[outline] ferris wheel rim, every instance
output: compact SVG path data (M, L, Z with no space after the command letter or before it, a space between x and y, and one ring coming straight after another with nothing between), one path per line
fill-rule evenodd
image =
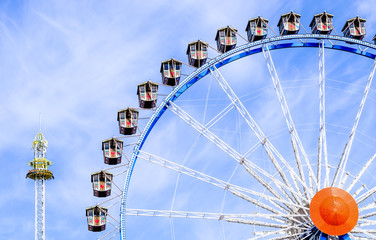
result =
M167 109L170 103L175 101L183 93L194 84L210 73L211 69L215 68L219 68L235 61L258 53L262 53L262 48L266 47L270 50L274 50L294 48L320 48L320 42L308 42L309 39L338 41L342 43L351 44L356 44L368 48L376 50L376 45L365 41L334 35L312 34L293 34L267 38L258 41L245 44L235 48L212 59L208 62L194 71L189 75L166 96L156 109L140 135L138 140L133 149L132 156L129 162L129 166L124 183L123 191L120 206L120 240L126 240L126 226L125 221L126 217L126 204L129 185L135 164L136 164L139 152L151 131L159 119ZM358 55L376 60L376 54L363 50L341 45L331 44L324 44L324 48L342 51ZM307 39L307 42L291 42L298 39ZM272 46L267 44L278 42ZM285 41L282 43L278 43L279 41Z

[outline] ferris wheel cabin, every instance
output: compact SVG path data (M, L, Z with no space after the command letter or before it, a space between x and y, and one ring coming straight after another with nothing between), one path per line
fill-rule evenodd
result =
M219 29L218 30L216 35L215 40L217 43L217 49L222 53L224 53L231 50L235 48L237 43L236 32L237 34L237 29L227 26L227 27Z
M106 197L111 195L111 187L113 178L113 174L109 173L105 171L100 171L91 174L91 179L93 190L93 195L97 197Z
M104 157L104 162L105 164L114 165L121 163L122 153L123 143L124 142L120 140L115 138L110 138L112 139L104 140L102 143L102 149Z
M363 39L366 33L365 23L366 21L365 19L357 17L347 20L343 28L342 27L343 36L356 39L361 40Z
M137 93L139 100L139 104L140 108L144 108L148 109L156 107L157 99L158 85L159 84L148 81L147 82L139 84L138 86Z
M135 134L137 129L138 123L138 117L139 113L137 110L130 108L126 108L128 109L125 109L118 111L117 120L119 124L119 128L120 134L127 135L131 135Z
M300 17L302 16L293 12L291 12L281 16L279 21L277 25L278 26L280 35L287 35L296 34L299 32L300 26Z
M314 16L309 26L311 27L311 32L314 34L325 34L329 35L333 29L333 24L332 19L333 21L333 16L334 15L323 12Z
M86 213L88 226L88 230L93 232L97 232L104 231L106 228L106 220L108 209L104 207L96 206L92 207L90 207L86 209Z
M198 40L199 41L189 43L187 51L188 59L190 65L195 67L198 68L205 64L207 60L208 52L207 54L208 43Z
M170 59L165 61L161 63L161 67L160 71L162 76L162 80L163 84L171 86L175 86L179 84L180 79L181 75L181 70L182 62L172 58Z
M248 40L250 42L252 42L260 40L266 38L267 34L267 28L268 20L260 17L260 16L256 18L254 18L249 20L245 31L247 32Z

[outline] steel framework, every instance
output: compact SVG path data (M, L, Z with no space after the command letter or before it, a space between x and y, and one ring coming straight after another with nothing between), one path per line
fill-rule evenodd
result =
M46 152L48 145L48 143L42 133L38 133L35 138L33 143L34 155L34 160L28 163L29 166L33 167L33 169L29 171L26 177L31 179L35 181L35 240L45 240L45 181L48 180L53 179L54 177L51 171L46 168L52 164L52 162L46 159Z
M309 220L299 215L302 213L306 214L307 210L303 206L319 188L329 186L329 166L327 160L325 118L325 71L324 48L343 51L375 59L376 45L366 42L341 36L312 34L298 34L272 37L251 43L245 44L214 58L184 79L163 101L157 108L142 132L134 149L127 173L121 202L120 223L120 239L126 239L125 215L151 216L207 218L211 219L212 213L181 212L154 210L134 210L126 208L127 194L130 180L137 158L141 158L159 165L190 176L224 189L239 197L273 213L284 216L281 212L291 212L290 216L280 220L287 226L283 229L261 233L265 236L290 232L292 239L296 239L301 233L294 230L294 226L288 225L292 221L297 221L304 225L295 225L310 234L310 239L333 239L329 236L312 229L307 225ZM239 163L272 194L272 196L251 191L225 182L210 176L142 151L141 148L153 127L168 108ZM292 120L281 85L270 54L271 50L290 48L294 47L319 48L319 71L320 133L316 176L310 164ZM291 169L289 165L262 132L218 70L221 67L239 59L263 52L291 137L291 142L293 147L298 168L298 173ZM233 108L237 109L258 138L266 153L277 170L281 178L271 176L247 159L248 153L252 152L256 146L252 147L246 154L242 155L229 146L209 130L221 117ZM213 75L232 103L204 126L177 106L174 102L179 96L194 84L208 74ZM353 138L375 70L375 63L372 68L358 113L344 153L344 157L340 162L333 183L338 179L336 186L343 186L348 176L344 171ZM373 155L349 186L348 191L352 188L375 158ZM376 215L374 212L360 215L359 226L375 224L372 220L368 222L366 218ZM358 204L372 196L376 191L376 187L356 199ZM373 231L365 232L357 226L351 233L362 233L369 239L374 238ZM272 180L280 191L276 191L264 181L264 177ZM265 197L274 207L257 201L253 197ZM304 164L309 167L308 176L304 176L301 166L303 165L302 157ZM353 198L357 197L364 188L363 186L355 191ZM256 223L244 220L236 220L232 222L254 224ZM374 205L367 205L359 210L374 209ZM215 215L214 219L227 220L225 215L219 216ZM339 236L339 239L350 239L351 234ZM259 216L270 220L270 216L260 214ZM280 163L289 170L282 170ZM293 186L289 182L288 178L293 180ZM353 44L345 46L337 43ZM273 239L285 239L281 237L273 237Z

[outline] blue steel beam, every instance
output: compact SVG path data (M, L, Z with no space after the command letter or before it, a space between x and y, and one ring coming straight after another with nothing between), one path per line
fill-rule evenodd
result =
M320 240L327 240L328 239L328 235L324 233L321 233L320 238Z
M344 234L346 235L339 236L339 240L351 240L351 239L348 234Z

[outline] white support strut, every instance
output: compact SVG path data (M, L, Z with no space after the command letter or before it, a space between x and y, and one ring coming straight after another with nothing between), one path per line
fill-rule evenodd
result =
M276 214L283 215L283 213L249 196L244 194L245 193L253 195L257 197L262 198L268 201L285 212L290 213L292 212L287 211L279 204L277 202L292 206L298 208L303 208L309 210L306 207L285 201L285 200L266 195L266 194L231 184L221 180L200 172L181 165L174 162L169 161L152 154L140 150L139 158L178 172L197 179L211 184L226 190L237 196L254 204L266 210Z
M214 220L222 220L234 223L248 224L250 225L267 227L274 228L288 228L289 226L285 224L286 223L275 216L277 215L263 214L222 214L216 213L194 212L157 210L133 209L126 209L126 215L141 216L157 217L180 218L205 219ZM244 218L257 218L264 218L269 221L273 220L280 223L264 222L246 219ZM289 215L283 215L280 217L286 217Z
M276 178L271 175L256 165L246 159L236 151L210 131L201 124L187 113L180 108L174 103L170 101L169 107L171 110L194 128L211 141L215 144L226 153L239 163L243 165L246 171L248 172L259 182L270 192L277 198L283 199L283 197L274 189L262 178L254 171L256 170L260 172L274 182L276 185L285 195L290 201L291 203L293 202L287 193L285 189L288 189L294 195L294 190L290 187L281 182Z
M324 161L325 165L324 170L325 174L324 179L324 187L329 187L329 172L327 151L326 132L326 122L325 118L326 114L325 96L325 69L324 40L321 40L319 50L319 99L320 105L319 103L320 111L320 132L318 144L318 152L317 175L317 186L319 191L321 189L322 161L322 157L324 157Z
M43 179L39 179L35 181L35 239L38 240L44 240L45 238L45 180Z
M358 108L358 111L356 117L354 121L353 127L350 133L349 138L344 148L343 152L333 179L332 186L336 185L338 177L340 178L339 183L343 177L351 148L360 118L368 95L375 71L376 67L376 60L375 60L372 67L363 95L361 102Z
M297 202L300 202L300 199L295 194L302 195L300 189L297 185L297 180L301 183L305 190L305 192L309 192L310 190L306 185L304 181L298 176L292 168L276 149L270 142L254 120L249 113L240 100L236 95L222 75L218 70L218 69L213 66L213 69L210 69L211 74L216 78L219 84L228 96L235 106L238 111L252 130L263 146L269 158L273 164L286 185L290 188L292 187L280 165L277 160L276 157L287 167L296 187L296 191L291 192Z
M280 81L276 70L268 47L265 44L262 48L263 54L270 74L273 82L274 88L276 92L283 114L285 118L288 129L290 133L292 146L293 148L297 164L300 176L303 181L305 181L305 177L302 166L299 149L304 159L309 171L309 175L308 178L311 183L311 178L316 179L306 153L303 147L297 132L293 121L291 115L286 99L284 95ZM309 186L312 188L313 183ZM311 198L313 195L311 191Z
M33 143L34 155L34 159L27 164L33 168L27 173L26 177L31 179L35 181L35 240L45 240L45 184L46 180L53 179L53 175L51 171L46 168L52 164L52 162L46 159L46 151L48 143L44 137L42 133L38 133L35 138Z

